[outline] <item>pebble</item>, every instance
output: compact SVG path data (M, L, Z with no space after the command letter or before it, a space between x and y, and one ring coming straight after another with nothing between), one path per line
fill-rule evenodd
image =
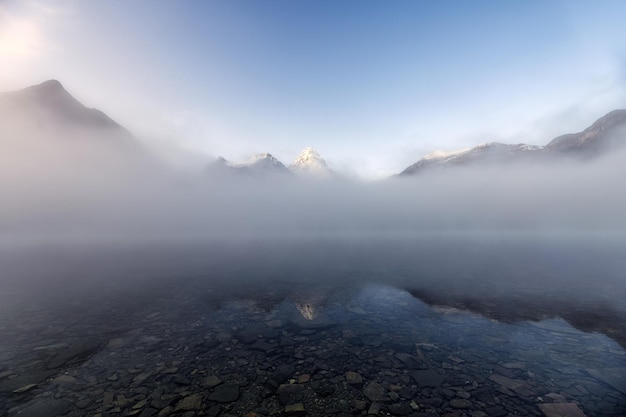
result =
M363 381L362 375L356 372L352 371L347 371L345 374L346 382L349 384L356 385L360 385L364 382Z
M376 402L384 400L386 391L385 388L376 382L370 382L363 390L364 395L371 401Z
M41 403L65 407L61 414L70 417L134 416L145 417L230 416L263 417L275 415L387 415L419 417L503 417L518 415L554 417L564 415L579 417L597 415L616 417L626 416L622 391L626 357L614 344L605 349L601 343L585 342L597 336L575 333L546 335L538 326L526 337L552 342L542 344L551 355L539 352L526 340L515 347L502 331L507 325L492 326L485 320L474 321L460 313L447 314L431 323L428 315L435 314L425 306L407 304L402 309L385 309L374 303L362 307L368 314L335 314L346 309L342 303L331 303L318 309L312 325L302 324L276 305L270 313L247 303L213 311L190 303L185 305L193 320L167 316L175 310L158 308L163 312L136 330L111 331L100 340L89 335L99 333L99 328L88 328L81 336L85 343L69 340L63 346L36 333L10 335L26 347L16 359L0 362L0 408L0 414L12 417L32 416L24 412L43 410ZM566 360L585 359L585 369L575 368ZM101 350L96 355L88 346L98 346ZM45 370L52 363L60 368ZM60 403L42 403L46 398ZM111 333L125 336L111 339Z
M286 405L284 410L285 414L292 415L300 415L305 414L305 408L303 404L301 403L294 403L296 404L292 404Z
M238 385L232 384L224 384L216 387L213 393L209 396L209 400L218 402L222 403L226 403L236 401L239 397L240 393L240 389Z
M186 397L180 400L173 411L175 412L184 411L199 410L202 406L202 394L196 393L198 394L193 394Z
M212 388L222 383L221 379L215 375L211 375L203 379L203 385L208 386L206 387Z

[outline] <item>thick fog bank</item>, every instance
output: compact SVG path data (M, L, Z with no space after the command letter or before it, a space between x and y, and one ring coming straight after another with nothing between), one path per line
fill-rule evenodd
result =
M3 266L2 282L20 285L31 280L56 284L71 281L125 283L130 280L184 280L196 277L227 282L264 281L306 282L316 284L344 282L382 282L406 288L438 288L442 290L461 289L465 294L494 295L526 292L530 294L557 293L565 297L593 296L598 298L621 299L626 295L626 283L623 273L626 268L626 238L606 239L602 236L578 235L495 234L477 233L426 233L420 236L370 236L301 238L221 239L210 242L179 243L51 244L18 248L6 245L0 251L0 260Z
M2 163L0 180L0 233L5 241L35 240L70 241L89 240L134 241L203 239L231 236L296 236L307 234L401 233L431 231L562 231L617 233L626 232L626 193L621 192L621 180L626 177L626 153L622 152L591 161L570 161L556 160L551 164L522 164L451 169L405 178L394 178L377 182L303 178L293 175L240 176L214 175L205 172L192 174L157 168L149 164L130 164L112 157L103 161L80 154L74 161L66 155L41 159L38 164Z

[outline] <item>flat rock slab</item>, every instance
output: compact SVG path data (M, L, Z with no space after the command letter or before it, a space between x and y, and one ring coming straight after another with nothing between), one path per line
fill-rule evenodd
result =
M57 369L67 365L72 365L81 364L93 355L100 349L100 344L93 342L95 343L85 343L69 347L58 352L47 365L47 369Z
M377 382L371 382L364 388L363 392L366 397L371 401L376 402L385 400L385 396L386 392L385 388Z
M515 392L516 393L523 396L529 396L534 394L528 385L526 381L522 380L514 379L510 378L497 374L493 374L488 378L497 384Z
M458 409L468 409L472 407L473 403L467 399L455 398L450 401L450 405L455 408Z
M277 366L272 375L272 379L280 384L284 382L292 377L296 370L294 366L289 364L282 364Z
M207 377L203 380L203 385L207 386L211 388L215 387L221 384L222 380L218 377L215 375L211 375Z
M296 404L291 404L286 406L284 412L285 410L285 414L290 415L302 415L306 413L305 410L304 405L301 403L294 403Z
M297 403L302 400L302 393L306 386L299 384L281 384L277 391L278 399L281 404L293 404Z
M176 407L174 411L188 411L199 410L202 405L202 394L192 394L180 400Z
M252 344L250 345L250 349L260 351L266 353L272 352L273 350L277 349L277 346L273 344L267 342L261 339L259 339Z
M363 383L363 379L361 375L361 374L358 373L353 371L347 371L345 375L346 381L349 384L355 385L359 385Z
M65 416L71 404L70 402L64 400L48 399L35 399L19 410L13 410L9 413L9 417L58 417Z
M232 384L224 384L226 385L221 385L215 388L215 391L209 396L209 400L218 402L222 403L226 403L235 401L239 398L240 394L239 386Z
M34 384L38 384L45 381L49 377L55 374L57 372L53 370L42 370L38 371L33 371L25 375L21 375L12 379L4 380L0 384L0 393L10 393L14 391L29 385Z
M428 369L426 370L418 370L411 373L412 377L418 385L422 386L431 387L439 387L444 382L445 378L442 374L437 371L433 369Z
M393 404L388 407L389 412L393 415L402 416L406 416L412 413L412 409L408 404L404 403L396 403L398 404Z
M626 367L617 367L613 368L606 368L590 369L586 369L587 373L588 373L595 378L605 383L610 385L617 390L626 396Z
M552 403L548 404L542 404L538 405L539 408L546 417L586 417L583 411L574 403Z

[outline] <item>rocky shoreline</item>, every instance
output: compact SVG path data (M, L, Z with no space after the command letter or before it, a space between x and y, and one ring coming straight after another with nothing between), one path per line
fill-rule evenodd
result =
M561 320L505 324L454 309L432 308L400 289L376 284L321 290L278 284L233 291L214 289L199 279L184 285L172 285L147 294L100 293L97 306L83 296L84 304L58 308L59 304L22 306L4 314L9 320L0 327L5 336L0 363L0 411L11 417L102 416L248 416L304 415L313 416L391 415L420 417L591 416L622 416L626 414L626 352L616 343L602 335L579 332Z

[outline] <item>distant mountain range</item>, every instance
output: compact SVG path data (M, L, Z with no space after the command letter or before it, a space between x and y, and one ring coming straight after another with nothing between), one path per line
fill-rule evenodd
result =
M582 132L563 135L554 139L544 146L535 146L524 144L506 144L494 142L482 144L471 148L448 152L436 151L427 155L408 167L398 175L403 176L409 176L432 170L444 168L490 164L499 164L517 162L535 161L540 163L554 157L572 157L582 159L590 159L612 151L626 145L626 110L614 110L598 120Z
M15 140L19 143L22 139L15 136L26 135L48 141L49 136L55 137L55 144L67 142L68 138L104 137L102 142L119 154L143 155L150 159L150 152L141 146L131 133L100 110L86 107L65 90L59 81L51 80L17 91L0 93L0 138L4 140ZM559 136L544 146L535 146L524 144L506 144L493 142L451 152L435 151L425 156L396 175L404 178L425 172L456 167L502 164L524 161L546 163L554 157L565 158L590 159L610 152L626 145L626 110L616 110L606 115L581 132ZM335 175L320 154L308 146L294 160L288 167L269 153L257 154L247 161L236 163L230 162L221 157L208 165L207 171L211 173L244 175L295 174L329 178Z
M247 161L239 163L233 163L228 161L224 158L220 157L208 166L208 171L214 173L240 174L251 175L286 174L294 174L321 177L331 177L333 173L319 153L310 147L307 147L296 157L292 164L288 167L269 153L263 153L255 155Z

